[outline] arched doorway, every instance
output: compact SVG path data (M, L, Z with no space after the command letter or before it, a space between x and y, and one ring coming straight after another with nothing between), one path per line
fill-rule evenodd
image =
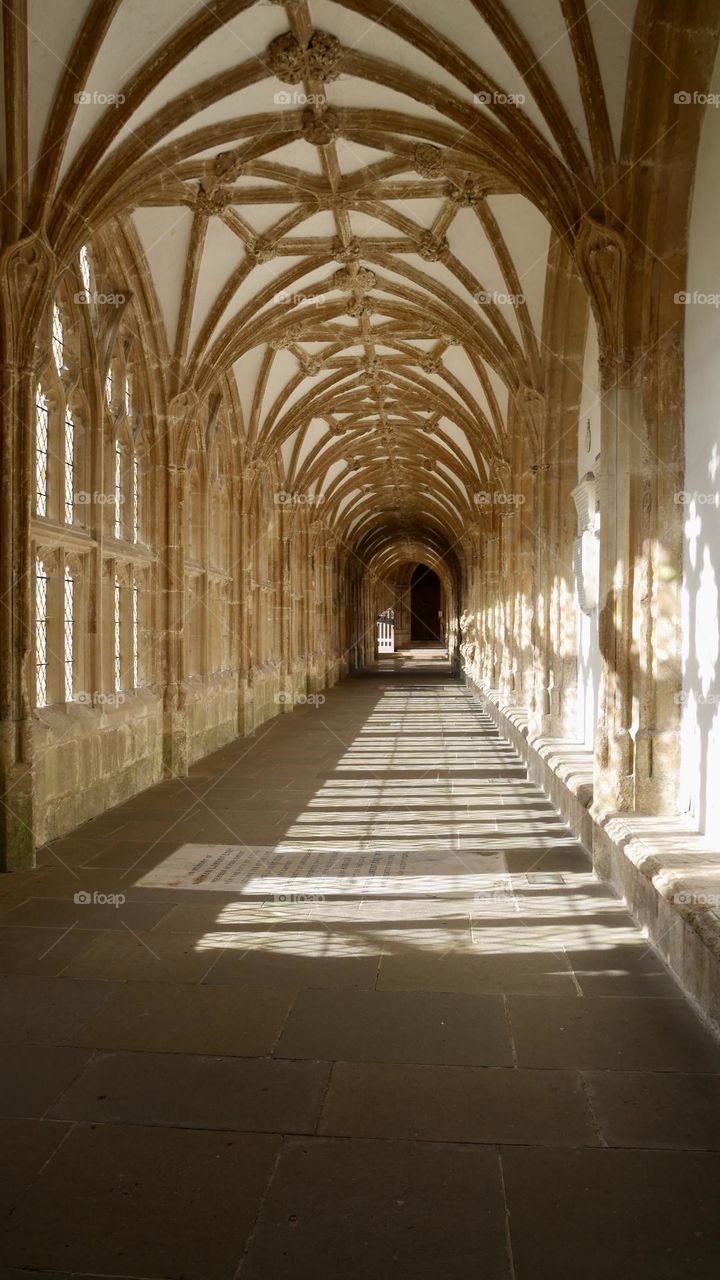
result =
M411 643L440 643L442 635L442 589L439 577L434 571L425 565L420 564L414 569L411 580Z

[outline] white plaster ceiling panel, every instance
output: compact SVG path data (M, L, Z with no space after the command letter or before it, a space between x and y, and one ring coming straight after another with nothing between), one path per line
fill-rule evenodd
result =
M399 215L410 220L423 229L430 229L444 204L444 200L436 198L416 199L403 199L389 199L384 202L392 210ZM400 175L399 180L407 180L407 175Z
M318 487L319 493L326 493L330 487L335 481L346 469L345 463L341 461L336 461L330 466L324 474L321 483Z
M324 171L320 149L300 139L296 139L276 147L269 153L269 160L273 163L300 169L306 174L316 177L324 176ZM267 112L273 110L271 86L281 83L277 81L271 80L267 83L269 96L266 108Z
M632 35L638 0L602 0L602 2L588 7L588 16L592 32L605 93L616 152L619 155Z
M256 384L259 376L266 350L264 347L258 346L245 353L233 366L234 373L243 414L246 431L249 424Z
M183 268L189 248L193 216L191 211L183 207L149 207L136 209L132 216L147 260L149 264L163 319L169 348L173 349L177 328L183 284Z
M531 202L521 195L499 195L489 197L488 202L499 225L503 238L511 253L534 328L537 334L541 334L546 274L546 266L550 235L550 226L544 216Z
M337 141L336 149L340 166L344 174L354 174L369 167L387 161L388 153L384 150L370 147L360 143L340 137ZM328 95L335 89L334 85L328 87Z
M278 305L279 299L278 295L282 294L284 298L287 291L300 290L302 286L297 282L291 285L283 283L283 277L293 266L302 260L297 258L281 257L266 262L254 264L233 297L213 335L213 342L231 320L261 292L268 291L268 298L262 302L262 312Z
M123 0L114 16L103 44L97 56L85 85L79 87L91 95L117 94L128 78L137 72L154 52L159 52L176 31L205 7L202 2L187 5L176 0L155 0L151 5L145 0ZM113 108L92 106L86 111L79 111L71 131L63 164L63 172L104 111ZM44 0L35 0L43 12L54 7L55 1L49 6Z
M298 432L296 431L281 443L280 452L283 464L283 472L286 479L291 480L291 474L290 470L293 451L297 440Z
M472 448L468 441L466 433L453 422L446 417L442 417L440 421L440 426L442 430L452 442L464 455L474 470L477 470Z
M267 204L257 203L234 206L241 217L257 234L264 235L283 219L296 210L297 205L293 203L280 203L268 202ZM290 234L305 234L299 227Z
M335 233L335 220L331 210L324 210L314 213L308 209L309 216L303 218L301 222L288 233L288 237L323 237L332 239ZM252 217L256 216L253 209ZM278 208L282 206L274 206Z
M328 436L328 431L327 426L322 420L314 419L307 427L299 447L295 465L296 472L299 472L304 462L308 455L320 442L323 438Z
M587 127L575 60L569 35L559 0L545 0L539 4L528 4L528 0L504 0L506 7L533 48L537 62L551 81L576 132L583 144L586 154L590 158Z
M402 6L454 43L462 53L466 54L500 86L502 92L508 95L524 95L522 109L551 145L555 145L551 132L539 106L529 92L527 85L510 57L469 0L452 0L440 7L437 0L412 0ZM479 83L475 91L483 90ZM483 107L492 116L492 111Z
M481 382L464 349L460 346L454 346L448 348L443 357L443 361L449 372L453 374L470 393L486 414L488 419L492 421L491 409Z
M491 365L485 363L485 372L497 402L503 422L507 423L507 418L509 395L509 391L505 382Z
M340 7L331 0L312 0L312 10L315 26L337 35L345 46L350 46L361 53L387 61L393 61L433 84L443 86L459 98L472 101L472 94L453 76L447 72L434 60L384 26ZM369 92L374 95L375 89L372 85ZM368 94L366 90L365 101L367 106Z
M246 254L245 247L238 237L218 218L210 218L208 222L197 284L189 336L191 349L199 332L229 275L241 264Z
M28 0L27 13L27 40L29 85L28 102L28 157L31 165L35 164L56 91L68 65L68 60L88 7L86 0L53 0L49 5L46 0ZM103 105L87 103L78 104L77 116L87 128L91 128L104 109Z
M263 80L222 98L201 110L187 116L185 120L163 137L163 146L212 125L225 122L238 121L245 117L251 119L281 110L286 115L288 128L292 126L292 113L276 106L269 90L269 84L276 85L276 81ZM136 119L133 115L131 126L133 131L137 131ZM167 104L163 99L156 104L159 110Z

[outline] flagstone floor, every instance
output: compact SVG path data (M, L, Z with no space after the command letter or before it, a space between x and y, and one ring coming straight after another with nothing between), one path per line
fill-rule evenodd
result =
M717 1280L720 1269L720 1051L619 901L593 876L589 860L508 746L437 655L420 651L335 687L318 706L302 706L196 764L187 778L164 782L43 850L38 871L0 880L0 1002L1 1280L33 1275L193 1280L602 1280L611 1274L641 1280Z

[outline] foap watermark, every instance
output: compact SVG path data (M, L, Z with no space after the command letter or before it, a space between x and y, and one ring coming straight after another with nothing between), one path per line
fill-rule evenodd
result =
M680 706L687 706L691 704L714 706L720 704L720 694L716 693L710 693L704 694L682 690L674 695L674 702Z
M518 492L507 492L497 490L493 492L487 491L478 491L474 496L474 501L477 506L489 508L493 506L504 508L512 508L522 506L526 500L526 496Z
M675 505L686 506L693 504L697 506L718 506L720 502L720 495L711 492L683 491L674 492L674 501Z
M314 506L321 505L324 501L324 495L317 495L299 492L291 492L283 490L275 491L274 499L275 505L286 506Z
M697 291L679 291L674 294L674 302L679 305L698 305L711 306L716 308L720 307L720 292L706 293Z
M78 105L111 106L119 106L124 104L126 100L125 94L119 93L111 93L95 91L81 91L74 94L74 102Z
M120 706L124 704L126 700L126 695L123 691L107 692L100 692L80 691L75 696L74 701L83 705L90 706Z
M324 895L318 894L290 893L275 893L272 900L277 904L292 905L306 905L325 901Z
M526 100L526 95L522 93L508 93L500 91L490 91L484 90L476 92L473 96L475 104L487 106L500 105L521 106L525 104Z
M716 894L704 892L698 892L687 890L681 890L673 895L673 902L678 905L691 906L703 906L717 910L720 906L720 894Z
M326 699L322 693L312 694L297 694L287 691L280 691L274 695L274 700L277 705L289 705L294 706L305 705L319 707L325 703Z
M673 98L674 103L682 105L699 105L716 107L720 106L720 94L697 91L688 91L682 90L674 93Z
M475 295L475 300L482 305L495 305L499 306L508 305L523 305L525 302L525 295L521 293L516 294L506 293L498 291L490 291L480 290Z
M127 300L127 295L120 292L112 292L108 293L83 289L74 293L74 302L79 305L110 306L124 306Z
M275 304L288 305L297 307L320 306L325 300L324 294L308 294L301 292L294 292L280 291L274 298Z
M91 492L87 491L79 491L74 494L74 503L79 506L95 504L102 505L113 505L125 503L125 496L121 494L109 494L102 492L95 491Z
M325 99L323 94L307 93L301 90L280 90L273 94L273 101L276 106L317 106L322 107L325 103Z
M78 890L73 897L73 902L78 906L92 905L95 906L111 906L117 908L121 907L126 901L126 896L121 893L104 893L97 891Z

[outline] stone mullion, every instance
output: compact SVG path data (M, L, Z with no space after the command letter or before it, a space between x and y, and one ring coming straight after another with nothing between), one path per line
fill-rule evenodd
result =
M636 366L631 377L605 359L602 363L602 444L600 468L600 537L599 636L602 666L600 723L596 742L594 792L594 808L599 813L632 808L634 793L633 697L633 577L635 569L635 530L637 526L632 504L639 499L635 477L635 449L641 417L639 374Z
M549 729L553 736L574 738L576 727L577 664L573 563L573 546L576 524L572 493L577 481L577 465L575 452L567 443L577 439L577 404L562 407L558 415L553 414L550 420L556 431L552 446L552 457L549 485L551 496L551 520L547 535L548 544L546 562L553 579L548 581L549 603L549 670L550 716Z
M185 665L184 642L185 580L184 526L188 478L187 467L169 463L167 469L164 560L166 576L165 601L165 674L163 743L164 747L164 764L171 772L184 776L188 769L188 749L184 691Z
M531 736L546 736L550 728L550 710L549 591L552 571L548 541L551 525L552 502L550 490L550 465L546 455L547 416L543 415L542 437L537 441L537 461L530 466L534 478L532 512L532 614L530 626L531 672L531 687L528 711L528 727Z
M676 499L682 484L683 423L674 395L666 411L661 410L668 401L667 389L682 386L682 354L671 332L645 362L642 386L646 401L643 415L648 437L643 450L644 474L642 492L638 506L640 526L638 544L640 571L636 585L635 614L639 621L638 648L641 655L637 670L638 710L635 762L635 809L641 812L673 814L677 807L677 780L680 772L679 705L682 645L680 591L682 577L683 527L686 510Z
M499 695L505 704L513 700L514 684L515 651L514 638L514 591L516 564L517 536L517 518L514 511L501 514L501 575L499 590L503 637L499 684Z

